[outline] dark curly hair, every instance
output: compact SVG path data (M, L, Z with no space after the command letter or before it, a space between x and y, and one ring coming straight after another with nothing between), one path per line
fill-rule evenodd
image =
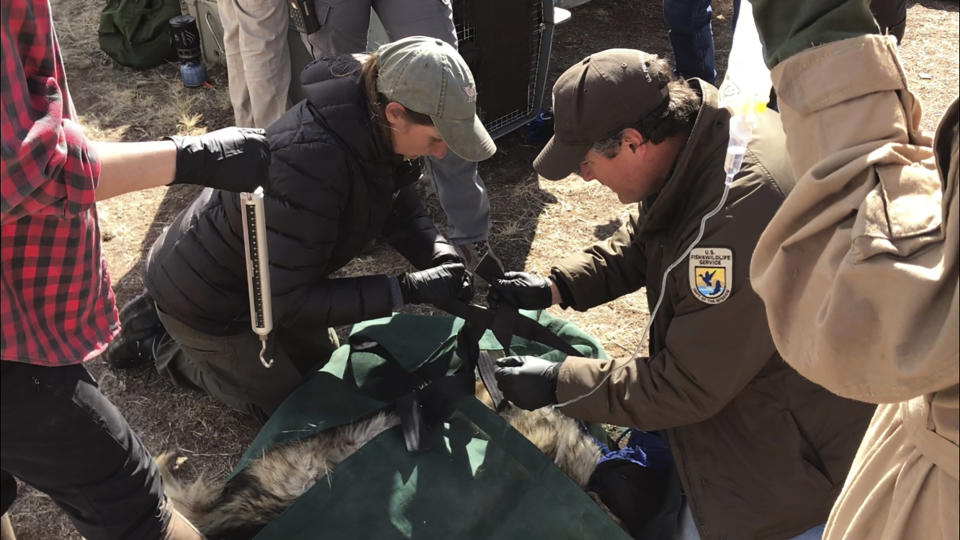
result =
M607 136L593 143L593 150L609 158L613 158L618 154L624 129L635 128L647 141L657 144L677 134L689 132L700 110L702 102L701 97L684 79L674 79L671 75L667 75L670 79L666 86L668 93L668 99L633 125L627 125L614 130ZM652 70L664 74L673 73L668 61L656 57Z

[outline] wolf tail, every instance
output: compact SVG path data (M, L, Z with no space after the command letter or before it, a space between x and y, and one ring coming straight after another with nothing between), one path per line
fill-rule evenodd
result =
M319 433L311 437L275 447L247 465L244 469L223 484L206 480L202 477L189 484L177 480L171 473L172 454L165 454L157 458L168 500L209 539L251 539L268 523L294 503L297 498L308 490L338 464L385 430L399 424L399 419L393 414L379 413L373 417Z

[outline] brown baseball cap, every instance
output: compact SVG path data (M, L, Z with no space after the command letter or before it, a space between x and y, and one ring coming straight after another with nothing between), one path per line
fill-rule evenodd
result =
M660 69L655 55L632 49L610 49L590 55L566 70L558 79L553 88L554 135L534 161L534 169L545 178L557 181L577 170L586 153L594 143L608 136L616 130L634 125L641 119L662 105L668 98L667 84L671 79L670 73Z

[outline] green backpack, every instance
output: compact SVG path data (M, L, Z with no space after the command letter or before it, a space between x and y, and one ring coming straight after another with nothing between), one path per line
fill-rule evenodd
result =
M169 20L173 17L181 14L179 0L109 0L101 15L98 31L100 48L119 64L137 69L150 69L176 57L170 42L169 27Z

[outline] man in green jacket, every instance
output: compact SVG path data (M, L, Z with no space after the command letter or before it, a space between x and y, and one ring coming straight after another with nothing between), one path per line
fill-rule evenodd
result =
M638 212L611 237L557 264L547 278L525 273L510 273L493 285L493 294L521 308L538 309L557 304L582 311L645 287L649 306L660 305L653 317L649 354L605 361L571 356L558 365L536 357L509 357L499 360L496 376L504 395L520 407L531 409L554 404L571 417L658 431L669 445L687 499L677 536L711 538L768 538L817 537L843 481L874 407L836 396L800 376L782 360L774 347L761 300L751 288L748 269L755 243L795 181L784 151L784 137L777 113L760 113L741 168L725 193L724 161L729 137L729 113L718 106L717 88L699 79L673 80L667 62L637 50L613 49L589 56L563 73L554 87L555 135L533 163L540 176L558 180L578 171L584 180L597 180L615 192L624 204L639 203ZM698 240L704 216L715 210Z

